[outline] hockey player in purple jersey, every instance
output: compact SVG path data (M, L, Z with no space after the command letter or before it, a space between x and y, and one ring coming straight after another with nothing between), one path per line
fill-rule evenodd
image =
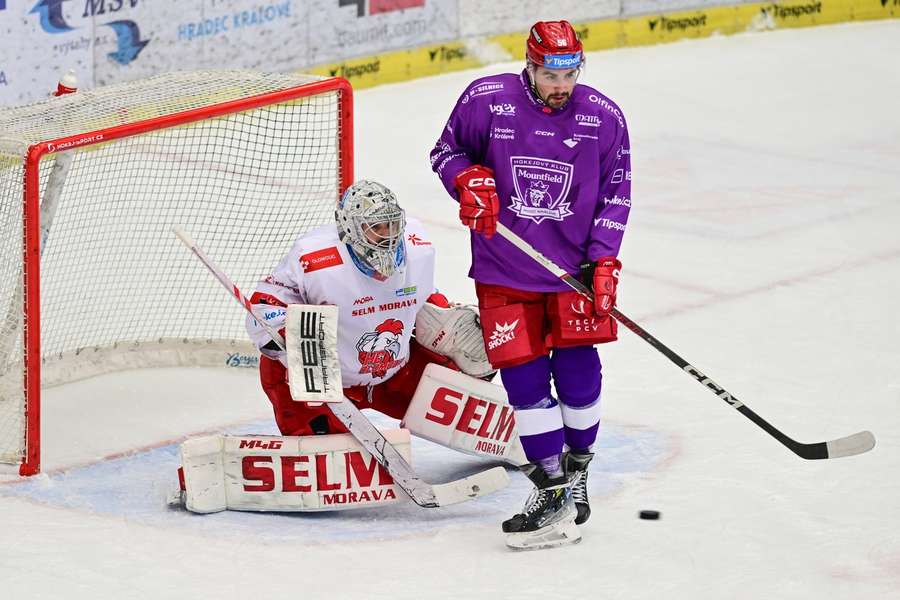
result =
M520 436L530 463L522 469L536 487L521 512L503 523L509 545L514 548L547 547L580 540L578 526L588 519L587 471L598 429L600 414L601 366L595 344L617 340L616 322L611 318L621 264L617 258L630 207L630 148L625 120L617 105L595 89L576 83L584 64L582 45L568 21L535 23L526 42L526 68L519 74L503 74L475 80L461 95L431 155L432 166L449 193L459 202L460 220L472 230L470 276L475 280L488 359L499 371L511 404L515 407ZM595 293L591 304L495 232L497 219L571 274L579 274Z

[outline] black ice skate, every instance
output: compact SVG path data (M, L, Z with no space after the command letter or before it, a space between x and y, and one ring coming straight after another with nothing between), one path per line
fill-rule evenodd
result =
M536 486L526 502L522 512L503 522L502 529L507 535L506 545L514 549L530 549L545 548L575 543L581 540L581 535L575 523L577 514L568 477L564 475L556 478L550 478L539 465L527 464L520 468Z
M576 524L580 525L586 522L590 516L590 507L587 489L588 465L593 457L593 453L585 452L574 452L570 451L565 457L564 465L565 471L572 482L572 494L577 511Z

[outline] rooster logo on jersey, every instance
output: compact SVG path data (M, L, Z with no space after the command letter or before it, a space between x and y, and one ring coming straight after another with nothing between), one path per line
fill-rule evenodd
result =
M368 332L362 335L357 344L358 358L361 365L360 373L370 373L373 377L380 378L385 376L387 371L403 363L402 359L397 360L401 350L401 339L404 327L403 322L396 319L388 318L377 326L374 332Z

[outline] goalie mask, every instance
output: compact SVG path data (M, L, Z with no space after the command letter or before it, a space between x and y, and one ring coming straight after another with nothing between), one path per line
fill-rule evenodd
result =
M340 239L348 246L355 264L366 274L377 279L386 279L398 271L402 271L405 263L405 247L403 241L405 225L405 212L399 205L393 192L379 183L368 180L359 180L349 187L342 196L335 214Z

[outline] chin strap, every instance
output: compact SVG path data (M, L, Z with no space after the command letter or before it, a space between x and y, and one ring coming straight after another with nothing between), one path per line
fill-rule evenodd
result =
M529 84L529 88L535 100L540 104L547 107L546 101L541 97L539 93L534 79L533 70L534 66L530 63L528 63L525 70L527 75Z

